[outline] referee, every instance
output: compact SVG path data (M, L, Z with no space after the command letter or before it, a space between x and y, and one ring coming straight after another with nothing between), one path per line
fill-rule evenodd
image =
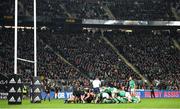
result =
M96 94L100 93L100 89L101 81L100 82L99 78L96 77L95 81L94 79L92 83L93 87L93 90L95 94Z

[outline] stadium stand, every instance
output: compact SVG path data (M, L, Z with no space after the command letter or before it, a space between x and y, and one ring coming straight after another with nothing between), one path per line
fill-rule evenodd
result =
M48 80L55 81L51 86L60 86L62 90L68 90L72 89L72 84L76 84L76 86L81 86L90 87L90 80L97 76L101 79L105 81L104 84L120 87L121 85L125 85L130 75L134 77L138 88L143 89L148 89L149 87L123 62L106 42L102 40L100 31L87 31L85 30L81 32L61 32L56 33L50 30L38 30L38 75L40 76L47 82ZM104 32L104 36L135 66L140 70L141 74L155 83L157 89L177 90L180 88L179 84L179 80L180 76L179 73L180 69L179 64L179 52L175 46L173 45L172 38L178 38L179 33L173 35L172 37L169 31L158 30L154 31L140 30L136 31L135 30L131 32L119 31ZM14 35L13 29L1 28L0 31L0 47L3 49L0 49L0 72L7 74L12 74L13 70L13 45L13 40L12 36ZM33 59L33 30L21 29L19 32L18 57L29 59ZM18 61L18 72L24 75L24 82L30 82L30 79L33 75L33 64Z
M128 60L132 63L137 67L138 67L145 77L147 77L151 80L163 80L160 82L172 81L176 81L179 76L179 67L177 66L179 62L178 63L179 57L179 52L175 47L173 44L172 39L172 35L171 37L169 31L147 31L143 30L143 31L132 32L126 33L128 32L114 32L106 33L106 35L111 42L118 48L120 52L122 52L124 56L128 58ZM163 86L159 87L164 89Z
M122 1L116 0L65 0L37 0L37 16L49 17L54 18L54 17L59 18L75 18L80 19L78 18L89 19L108 19L129 20L145 20L147 21L152 20L163 21L161 20L170 21L177 20L174 15L172 11L173 6L176 10L175 13L179 13L179 1L177 0L124 0L120 0ZM33 1L29 0L19 0L19 16L33 16ZM14 15L13 6L14 8L14 1L12 0L8 0L8 2L2 2L0 6L4 11L1 11L1 15Z
M0 14L1 16L6 15L13 15L14 13L14 4L13 0L6 0L8 1L3 0L2 2L1 0L0 9L1 10L3 11L0 11Z
M58 87L62 90L71 90L75 87L90 87L90 80L98 76L102 80L104 85L119 87L123 85L127 85L127 82L130 75L134 77L138 89L150 89L146 82L142 81L140 77L131 70L115 52L106 41L102 39L102 35L101 31L96 30L86 30L75 32L66 32L58 31L57 33L50 29L51 30L38 30L37 34L38 36L38 52L37 56L38 64L38 75L44 80L42 84L52 83L52 88ZM146 30L133 30L128 32L116 30L104 31L104 37L108 39L118 50L121 54L139 70L142 75L154 83L156 89L176 90L180 90L180 81L179 52L174 44L173 39L175 39L180 43L179 33L172 34L170 31L158 30ZM166 21L173 21L180 20L180 0L37 0L37 17L41 16L43 18L64 18L87 19L102 19L125 20ZM6 28L0 26L0 52L0 73L7 75L13 73L14 69L14 29ZM33 60L33 30L23 29L18 29L18 57L29 60ZM14 13L14 0L2 0L0 6L0 18L9 18L13 19ZM18 73L23 74L24 82L29 83L30 79L33 75L33 64L20 61L18 61ZM19 16L33 16L33 0L19 0L18 7L19 5Z
M157 0L159 1L153 0L120 0L122 1L116 0L111 0L110 6L110 9L117 19L135 20L160 20L158 21L165 20L175 20L171 11L171 3L173 2L166 0Z

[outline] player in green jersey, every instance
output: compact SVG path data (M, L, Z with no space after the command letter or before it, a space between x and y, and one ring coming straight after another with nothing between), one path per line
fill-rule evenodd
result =
M132 99L132 103L140 103L140 101L141 101L139 96L133 96Z
M132 78L132 77L129 78L129 83L130 91L131 91L130 93L133 97L135 94L135 82Z
M108 93L104 92L100 92L97 96L95 100L95 103L103 103L103 100L106 99L110 99L110 97Z
M112 87L108 87L104 89L104 92L108 93L113 99L115 96L115 92L116 94L118 90L116 89L118 88Z

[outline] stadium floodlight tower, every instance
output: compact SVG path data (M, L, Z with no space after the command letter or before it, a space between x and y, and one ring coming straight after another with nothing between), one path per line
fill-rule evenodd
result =
M18 40L17 36L18 38L18 32L17 34L18 30L17 32L18 26L18 0L15 0L15 36L14 40L15 38L14 43L15 44L14 47L15 47L14 50L14 74L17 74L17 62L18 60L23 61L30 63L33 63L34 65L34 77L37 77L37 32L36 17L36 0L32 1L34 2L34 59L33 61L31 60L19 58L17 56L17 46L18 42L17 38Z

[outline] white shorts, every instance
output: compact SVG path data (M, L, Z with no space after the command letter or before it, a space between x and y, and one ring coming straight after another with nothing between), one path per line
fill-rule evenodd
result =
M107 93L102 93L102 98L106 98L109 99L109 94Z
M132 87L131 92L135 92L135 88L133 88Z
M132 99L132 98L129 92L126 92L125 95L126 98L131 99Z

